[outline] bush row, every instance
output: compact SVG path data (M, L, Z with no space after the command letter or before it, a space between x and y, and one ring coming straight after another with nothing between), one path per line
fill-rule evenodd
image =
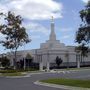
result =
M12 73L19 72L32 71L37 71L39 69L31 68L26 68L25 70L21 69L17 70L19 69L15 70L0 70L0 73Z

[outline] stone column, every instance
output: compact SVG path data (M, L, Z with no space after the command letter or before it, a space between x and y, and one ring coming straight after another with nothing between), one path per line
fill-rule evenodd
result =
M50 69L49 66L50 68L49 61L47 61L47 62L47 71L51 70Z
M43 71L43 63L41 61L39 64L39 70L42 71Z
M43 71L43 67L42 56L39 55L39 61L40 59L39 66L39 70L42 71Z
M69 68L69 52L67 51L65 55L67 62L67 68Z
M77 64L77 68L80 68L80 54L78 53L76 54Z
M46 70L49 71L50 70L50 66L49 63L50 65L49 60L49 49L47 52L47 66Z
M77 68L80 68L80 61L78 59L77 64Z

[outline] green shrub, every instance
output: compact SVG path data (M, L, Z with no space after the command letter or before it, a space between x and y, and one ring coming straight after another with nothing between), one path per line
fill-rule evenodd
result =
M1 58L0 57L1 61L0 59L1 62L1 65L6 68L8 68L10 65L10 61L6 56Z
M21 69L13 70L0 70L0 73L12 73L19 72L32 71L37 71L39 69L31 68L26 68L25 70Z
M0 73L13 73L17 72L17 70L0 70Z

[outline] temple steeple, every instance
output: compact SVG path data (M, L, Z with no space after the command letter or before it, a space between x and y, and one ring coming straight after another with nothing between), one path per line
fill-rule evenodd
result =
M54 19L52 15L51 22L51 31L49 40L54 41L56 40L56 35L54 29Z
M54 18L52 16L51 21L51 32L49 38L50 39L45 42L47 43L42 43L40 46L41 49L50 49L48 50L53 49L57 50L58 48L58 50L63 49L65 49L65 46L62 42L61 44L59 40L56 40L56 35L54 29L55 28L54 24L55 26L54 22Z

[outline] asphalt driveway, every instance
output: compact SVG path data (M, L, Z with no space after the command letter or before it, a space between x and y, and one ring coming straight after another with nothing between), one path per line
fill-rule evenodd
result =
M72 71L66 72L68 71L57 73L53 73L55 72L50 73L32 74L34 75L29 74L30 76L31 77L16 78L10 78L0 77L0 90L64 90L66 89L61 89L49 87L36 85L34 83L35 81L44 79L53 78L66 78L81 79L90 79L90 70L89 69L87 70L76 71Z

